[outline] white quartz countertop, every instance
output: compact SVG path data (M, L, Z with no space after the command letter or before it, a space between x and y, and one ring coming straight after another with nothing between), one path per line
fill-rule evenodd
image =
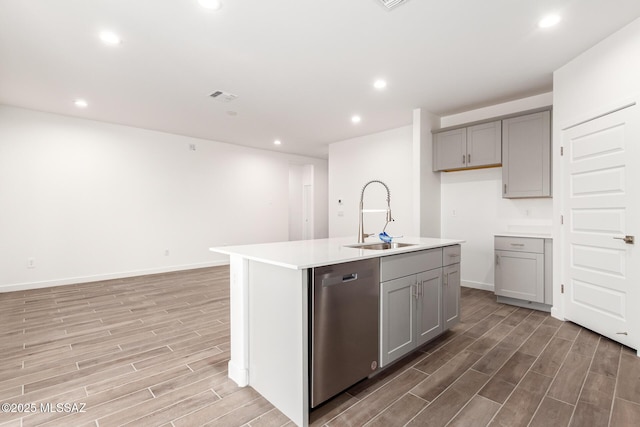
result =
M382 250L352 248L344 246L358 244L355 237L348 238L336 238L269 243L233 246L211 247L210 251L222 254L240 256L247 259L258 261L291 269L302 269L379 257L464 243L464 240L418 237L396 238L394 242L414 244L411 246ZM375 243L380 242L378 239L368 238L365 243Z

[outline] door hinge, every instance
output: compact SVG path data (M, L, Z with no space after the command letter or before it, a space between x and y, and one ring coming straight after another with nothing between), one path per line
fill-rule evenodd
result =
M561 284L561 293L564 294L564 284Z
M563 156L564 152L563 146L561 146L560 149L560 155Z

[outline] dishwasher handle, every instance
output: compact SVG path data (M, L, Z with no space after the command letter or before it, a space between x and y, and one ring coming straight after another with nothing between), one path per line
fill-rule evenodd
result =
M323 277L321 281L323 287L328 287L355 281L359 279L359 276L363 276L356 272L344 275L332 275Z

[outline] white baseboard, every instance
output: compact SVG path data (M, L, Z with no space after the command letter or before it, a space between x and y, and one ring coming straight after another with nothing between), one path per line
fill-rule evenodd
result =
M5 285L0 285L0 293L52 287L106 280L116 279L163 273L186 270L227 265L230 263L227 261L222 260L202 263L180 265L157 268L105 274L58 279L35 282L31 282Z
M551 316L557 319L564 321L566 320L563 314L558 308L554 306L554 307L551 308Z
M234 381L239 387L244 387L249 384L248 377L248 370L242 367L237 365L231 360L228 363L228 377Z
M493 284L484 283L480 282L468 281L462 280L461 282L461 286L471 288L489 291L493 293L495 289Z

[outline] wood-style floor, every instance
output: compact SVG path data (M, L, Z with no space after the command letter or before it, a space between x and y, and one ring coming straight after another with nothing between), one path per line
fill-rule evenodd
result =
M204 426L273 426L292 425L289 420L250 387L240 388L226 377L229 354L229 276L228 267L213 268L44 289L0 294L0 402L7 403L0 414L0 426ZM361 382L312 413L312 424L334 426L548 426L640 426L640 360L634 351L573 324L561 322L542 312L498 304L490 292L462 289L462 322L449 332L376 377Z

